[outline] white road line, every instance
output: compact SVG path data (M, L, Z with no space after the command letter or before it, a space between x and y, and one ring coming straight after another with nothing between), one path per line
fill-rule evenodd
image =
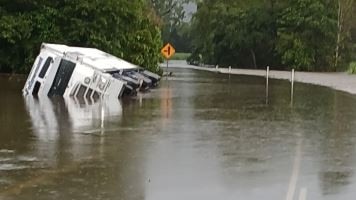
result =
M289 184L286 200L293 200L296 189L297 184L299 176L300 170L301 161L302 153L302 143L303 139L301 138L300 138L297 143L296 149L296 153L294 161L292 175Z
M307 198L307 188L302 188L299 195L299 200L306 200Z

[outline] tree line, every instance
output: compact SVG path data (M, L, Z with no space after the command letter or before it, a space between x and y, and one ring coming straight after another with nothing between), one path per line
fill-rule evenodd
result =
M191 51L190 28L190 20L187 20L187 16L188 14L184 8L190 3L194 3L194 0L148 0L151 6L160 20L160 27L162 38L163 43L170 43L174 45L175 49L179 52L183 52L187 53Z
M155 72L159 71L158 63L163 60L159 53L163 43L169 42L173 44L178 52L191 52L190 61L222 66L262 68L270 66L276 69L295 68L299 70L314 71L332 71L343 70L351 61L356 59L356 6L355 0L136 0L132 1L118 0L59 0L55 1L45 0L0 0L0 72L27 73L29 70L42 42L59 43L76 46L95 47L127 60ZM184 5L190 2L196 2L198 9L191 22L184 20L186 16Z
M235 0L202 0L198 5L198 10L194 17L191 25L192 55L190 60L198 60L204 63L225 66L261 68L271 66L277 69L283 69L294 68L298 70L313 71L335 71L345 69L355 54L356 34L356 4L354 0Z
M0 71L11 73L27 73L30 69L42 42L58 43L76 46L95 47L132 62L155 72L159 71L158 64L162 59L159 53L162 46L161 34L159 21L154 9L149 4L147 0L136 0L132 1L122 0L58 0L54 1L48 0L0 0Z

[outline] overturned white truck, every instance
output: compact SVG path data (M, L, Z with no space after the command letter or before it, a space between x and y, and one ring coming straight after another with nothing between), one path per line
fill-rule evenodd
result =
M103 97L108 98L119 98L125 95L135 94L138 90L145 90L157 86L160 80L160 76L114 56L94 48L90 48L72 47L64 45L42 43L40 54L37 57L23 89L24 95L43 96L54 96L73 97L89 99L98 99Z

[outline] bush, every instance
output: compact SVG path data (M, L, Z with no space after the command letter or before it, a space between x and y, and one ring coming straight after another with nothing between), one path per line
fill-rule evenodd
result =
M200 66L198 65L202 64L202 56L203 55L199 54L195 51L194 53L190 54L190 56L186 59L188 60L186 60L188 64L193 65Z
M349 65L348 73L351 74L356 74L356 62L351 62Z
M158 63L162 62L161 56L159 52L162 46L161 35L159 28L159 23L155 21L154 13L146 7L148 1L142 0L131 1L123 0L67 0L55 1L49 0L13 1L8 0L0 2L0 72L28 73L37 54L40 46L42 42L66 44L72 46L94 47L124 59L135 64L146 68L151 71L160 73L160 69Z
M354 44L353 45L353 46L351 54L351 58L352 60L356 60L356 43Z

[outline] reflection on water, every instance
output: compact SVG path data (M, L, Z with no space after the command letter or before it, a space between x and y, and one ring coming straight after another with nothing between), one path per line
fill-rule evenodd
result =
M40 140L55 140L58 138L58 134L62 132L87 133L98 131L105 131L105 123L112 122L119 122L122 115L122 106L120 100L105 100L94 102L86 102L82 103L78 100L73 98L69 98L65 100L62 98L54 99L50 99L46 97L38 98L34 98L31 96L24 96L25 100L26 108L31 118L32 125L35 130L34 132Z
M325 132L327 139L325 140L321 150L323 155L322 164L322 170L320 173L321 186L324 194L334 194L343 193L349 184L352 184L352 179L354 172L354 168L356 164L356 161L354 153L355 149L355 136L348 133L356 133L352 118L355 116L349 114L349 109L354 110L343 105L350 100L341 99L340 96L335 95L334 100L334 104L331 108L330 117L331 118L330 123L326 125L327 127Z
M107 131L111 131L109 123L119 123L122 115L122 107L121 102L117 100L90 102L80 102L79 100L70 98L66 99L60 98L51 99L47 97L35 98L31 96L25 96L24 99L26 107L32 126L33 135L36 138L33 147L37 150L36 154L52 163L45 162L50 166L55 166L58 164L57 160L51 159L57 157L58 152L61 152L62 145L70 147L71 159L80 160L93 156L90 148L80 145L87 142L92 142L90 137L86 137L85 135L99 136L103 134ZM99 145L100 147L105 139L103 136Z
M167 199L272 199L298 199L302 191L307 194L307 199L355 199L356 194L355 159L356 97L321 87L295 83L293 107L290 106L290 82L271 80L266 104L265 78L238 76L232 76L188 70L174 70L174 76L162 81L161 86L136 98L110 102L81 102L74 99L55 99L22 97L21 90L24 81L0 77L0 90L2 94L0 101L0 200L27 199L150 199L154 200Z

